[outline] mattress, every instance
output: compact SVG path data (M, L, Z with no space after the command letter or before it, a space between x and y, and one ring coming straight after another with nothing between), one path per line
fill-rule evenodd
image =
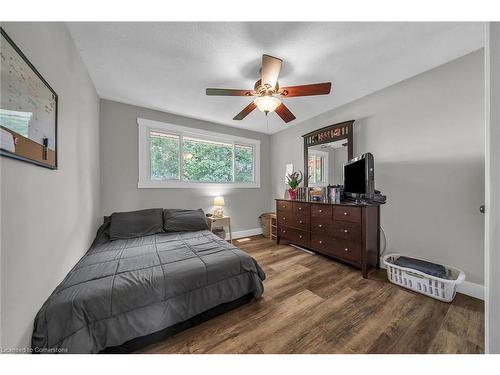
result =
M252 257L207 230L202 231L165 233L125 240L97 240L42 306L35 319L32 340L33 352L83 353L96 353L110 347L120 345L132 339L151 334L187 320L216 306L236 300L250 293L257 298L262 297L264 272Z

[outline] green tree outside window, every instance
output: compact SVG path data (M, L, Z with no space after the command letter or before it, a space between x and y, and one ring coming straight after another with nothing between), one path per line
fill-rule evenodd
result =
M181 180L189 182L232 183L245 183L254 181L254 148L250 146L212 141L188 137L182 137L182 153L180 136L160 132L150 131L151 180ZM233 174L233 146L234 148L234 177ZM182 161L182 176L180 176L180 165Z

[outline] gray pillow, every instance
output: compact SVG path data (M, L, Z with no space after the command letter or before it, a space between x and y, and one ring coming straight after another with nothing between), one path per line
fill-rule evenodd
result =
M101 227L104 234L108 237L109 237L110 232L111 216L104 216L103 219L103 224Z
M110 240L125 239L140 237L150 235L161 232L163 232L163 209L159 208L134 211L113 213L111 216L111 220L109 230L109 234Z
M92 247L96 246L96 245L104 243L109 242L109 237L110 217L108 216L104 216L104 220L103 224L99 227L95 238L91 246Z
M208 228L206 217L202 209L194 210L172 209L164 209L164 230L167 232L190 231L196 231L209 229Z

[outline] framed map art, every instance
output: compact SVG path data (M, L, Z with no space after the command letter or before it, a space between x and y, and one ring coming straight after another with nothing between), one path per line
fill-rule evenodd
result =
M58 98L55 92L6 33L3 28L0 28L0 130L0 155L24 161L52 169L57 169L57 104Z

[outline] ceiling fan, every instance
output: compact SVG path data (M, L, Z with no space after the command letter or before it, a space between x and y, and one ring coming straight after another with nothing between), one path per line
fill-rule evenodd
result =
M273 95L278 95L282 98L317 95L325 95L330 93L331 87L331 82L285 87L279 87L278 78L282 65L282 59L264 54L262 57L261 78L256 82L253 90L210 88L206 88L206 95L215 96L257 96L252 102L233 118L233 120L242 120L256 108L266 114L275 111L286 124L296 118L290 110L283 104L281 100Z

